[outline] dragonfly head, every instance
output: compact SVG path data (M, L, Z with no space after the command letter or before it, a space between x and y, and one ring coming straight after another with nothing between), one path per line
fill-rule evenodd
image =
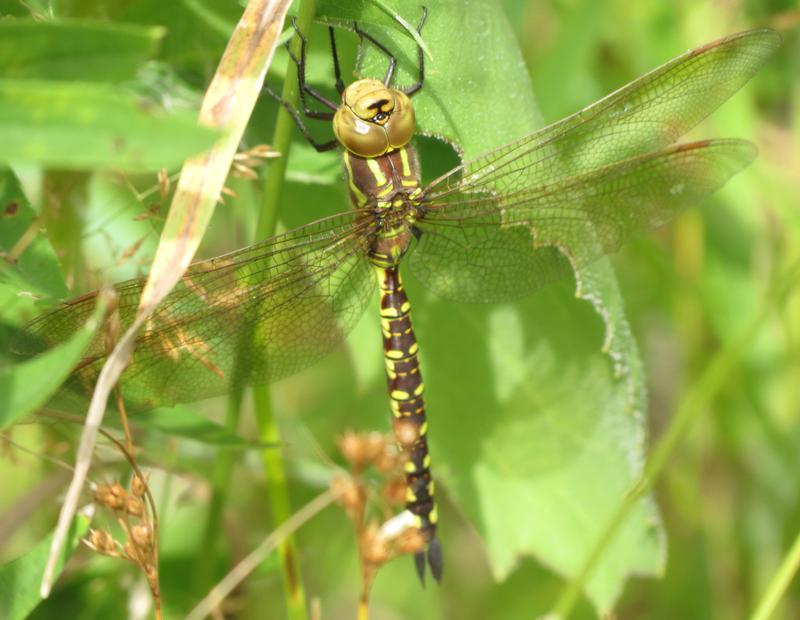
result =
M377 157L407 144L413 135L415 124L415 117L413 107L408 96L401 91L387 87L380 80L365 79L354 82L342 92L342 104L334 115L333 128L337 139L342 146L355 155L368 158Z

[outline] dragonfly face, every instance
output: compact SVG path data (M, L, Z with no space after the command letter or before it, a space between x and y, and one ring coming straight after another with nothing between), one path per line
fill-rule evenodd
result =
M413 107L408 96L402 91L388 87L378 80L364 79L356 82L347 87L342 94L342 104L336 112L333 121L333 129L338 142L349 152L357 156L368 158L381 156L390 151L406 145L410 140L415 130L415 119Z

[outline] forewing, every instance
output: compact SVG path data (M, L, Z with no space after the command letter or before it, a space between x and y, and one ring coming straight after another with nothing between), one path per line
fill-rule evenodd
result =
M453 201L432 204L417 225L421 233L418 245L410 258L410 266L417 276L437 293L446 297L471 301L495 301L520 297L619 247L631 236L662 224L684 208L698 203L752 161L756 153L753 144L738 140L716 140L673 146L564 179L551 179L548 184L501 194L486 192L453 197Z
M278 379L305 368L331 350L356 323L372 293L375 282L364 252L374 233L375 221L356 212L319 221L227 255L195 264L159 306L137 336L133 358L122 378L123 395L134 409L192 401L229 391L234 384L247 382L258 383ZM17 351L26 356L65 340L84 321L96 302L94 293L66 304L29 324L26 341L17 344ZM70 392L90 393L106 357L106 346L99 337L91 346L84 361L66 386ZM119 315L123 329L132 322L145 279L136 279L114 286L119 296Z
M670 61L575 114L462 165L431 183L425 194L433 203L445 200L450 194L487 190L504 194L551 183L556 179L576 175L670 145L706 117L750 79L780 45L780 36L772 30L753 30L732 35L692 50Z

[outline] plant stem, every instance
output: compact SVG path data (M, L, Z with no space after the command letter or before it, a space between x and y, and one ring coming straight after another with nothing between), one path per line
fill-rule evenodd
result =
M277 544L288 616L292 620L305 620L307 616L304 588L301 575L299 558L293 536L289 535ZM273 520L273 527L278 527L287 521L292 515L292 510L288 490L282 452L279 447L269 447L262 450L262 457L267 483L267 496ZM265 385L253 386L253 396L261 441L273 445L281 441L280 432L273 415L269 387Z
M200 549L209 560L197 563L195 574L195 592L204 592L211 584L214 577L216 542L219 538L223 527L223 514L228 495L234 462L234 451L230 448L220 448L215 460L213 472L211 477L212 485L212 493L203 537ZM228 396L226 414L224 424L225 428L233 433L237 433L241 411L241 406L243 395L243 388L235 384Z
M654 485L675 449L684 438L691 425L707 407L723 386L763 324L769 313L779 304L796 279L798 268L797 263L772 282L759 310L738 336L719 351L711 360L698 380L687 390L669 427L654 449L640 477L628 491L607 523L577 574L562 592L552 610L553 617L566 619L573 612L586 583L602 556L635 505Z
M327 506L337 500L338 495L329 488L293 514L290 519L274 530L254 549L233 568L186 617L187 620L200 620L209 616L215 608L233 592L271 553L280 541L285 539L301 526L307 522Z
M279 205L289 154L293 120L283 107L279 105L272 145L282 156L271 161L264 182L263 204L256 230L257 239L264 239L274 234L278 217ZM293 536L287 535L278 545L287 613L290 620L306 620L307 614L301 571ZM271 447L263 449L262 456L267 484L267 496L273 519L273 526L277 527L288 520L292 514L281 448ZM261 441L274 445L281 443L280 431L273 415L269 385L264 384L253 387L255 410ZM295 65L290 58L282 91L282 99L294 107L298 98L298 85ZM301 0L296 24L303 33L308 33L315 13L315 0ZM299 57L300 51L300 41L296 36L291 44L293 53Z
M795 575L800 567L800 533L799 531L793 543L784 559L780 567L773 577L756 610L751 617L751 620L769 620L773 615L778 603L790 584Z

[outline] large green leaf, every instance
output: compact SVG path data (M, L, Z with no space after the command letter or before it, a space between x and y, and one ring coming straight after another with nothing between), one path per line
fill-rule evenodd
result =
M155 50L156 45L163 33L162 29L110 23L33 21L20 20L0 22L0 78L7 79L28 78L54 80L117 81L133 78L137 69Z
M42 600L39 594L39 587L46 562L50 551L53 535L50 534L19 558L0 566L0 616L5 620L20 620L28 616L31 612ZM88 530L91 521L80 513L74 520L54 574L59 575L67 560Z
M44 166L74 169L119 169L133 171L143 171L177 167L189 156L210 148L217 137L217 132L197 125L196 114L186 111L168 112L134 96L107 85L26 80L0 80L0 161L32 163Z
M644 457L644 405L639 356L626 322L615 278L605 259L576 275L576 285L551 286L525 302L497 307L468 306L433 300L410 281L426 380L434 476L440 476L481 533L496 577L506 578L522 554L530 554L569 579L578 570L610 515L639 473ZM483 0L428 2L429 17L422 33L434 58L426 58L426 85L414 100L421 131L452 142L467 159L532 131L541 124L528 76L512 33L498 4ZM653 501L641 502L616 542L608 549L588 585L587 594L599 611L611 609L629 575L659 574L665 563L665 541ZM416 50L410 38L383 10L368 2L321 2L319 10L343 25L356 18L381 40L394 40L401 66L399 81L407 85L415 79ZM383 76L387 60L368 48L364 63L365 75ZM416 24L419 12L395 3L407 21Z

